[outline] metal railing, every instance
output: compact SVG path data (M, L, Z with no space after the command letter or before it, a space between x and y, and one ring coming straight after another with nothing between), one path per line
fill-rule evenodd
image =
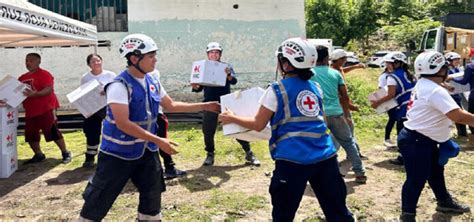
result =
M96 25L99 32L124 32L128 31L128 17L127 0L29 0L29 2L64 16L91 24Z

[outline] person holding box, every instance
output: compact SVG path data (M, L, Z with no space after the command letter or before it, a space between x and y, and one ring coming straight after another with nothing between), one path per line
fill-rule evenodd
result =
M100 142L101 130L102 122L105 117L106 113L106 108L104 107L95 113L91 116L85 119L83 125L83 131L86 137L87 147L85 155L85 162L83 163L83 167L94 167L94 161L96 154L97 156L98 149ZM103 61L101 56L97 54L91 54L87 56L86 61L87 65L92 69L83 75L81 79L81 85L93 80L97 80L100 84L104 86L113 80L116 76L116 74L108 70L104 70L102 65ZM101 95L106 95L103 91Z
M388 75L387 82L388 92L386 96L381 98L378 100L371 101L371 105L375 110L379 105L392 99L396 99L398 105L395 109L395 116L397 121L396 125L397 133L399 133L403 128L403 122L407 120L406 115L408 103L410 98L411 92L416 83L416 79L409 71L407 59L406 55L401 52L392 52L385 56L384 60L387 66L393 67L393 74ZM397 165L403 165L403 159L401 155L398 155L398 157L389 161L391 163Z
M270 122L272 129L272 135L269 141L270 147L270 153L275 162L275 167L271 181L269 190L273 207L272 213L273 221L293 221L308 182L311 186L325 215L327 221L354 221L352 214L346 206L346 200L347 190L339 170L336 151L330 136L327 132L327 127L325 123L321 93L315 83L309 79L313 74L311 69L316 63L318 55L314 47L307 41L300 38L293 38L285 41L279 46L276 55L278 60L277 69L282 75L283 79L272 84L266 91L260 100L260 107L257 114L253 117L247 117L237 116L230 111L223 112L219 115L219 119L223 124L235 123L252 130L261 131Z
M205 149L207 153L206 159L203 163L204 166L211 166L214 164L215 148L214 137L218 122L218 114L204 111L203 116L202 130L204 135ZM230 64L225 70L227 77L225 86L221 87L215 86L203 86L192 83L192 92L199 92L204 91L204 102L213 101L220 101L220 96L228 94L231 92L230 85L235 85L237 82L233 68ZM206 49L208 60L221 62L221 58L223 49L218 42L210 42ZM260 166L260 161L255 156L251 150L250 144L249 142L237 139L238 142L246 153L245 158L248 163L256 166Z
M23 94L28 97L23 101L23 105L25 112L25 141L28 142L34 153L34 155L31 159L26 161L25 164L41 162L46 159L46 158L40 147L40 130L41 130L47 142L54 141L61 151L62 155L62 163L65 164L71 162L71 152L67 150L66 145L61 132L59 130L57 124L57 119L55 111L59 106L58 100L54 92L54 77L47 71L40 68L41 60L41 56L36 53L30 53L26 55L25 64L28 72L20 76L18 80L30 86L28 87Z
M147 74L154 71L157 59L156 55L158 49L155 42L148 36L141 34L130 34L123 39L119 48L120 55L127 59L128 67L104 88L107 96L107 111L103 126L102 138L96 171L83 192L84 204L80 214L79 221L99 221L103 219L130 178L132 182L137 188L140 194L138 209L138 221L161 221L161 194L165 189L163 173L158 155L158 148L171 155L178 153L174 148L177 144L167 139L156 136L157 130L156 121L160 104L166 110L174 112L192 112L203 111L220 112L220 106L217 102L197 103L187 103L174 101L166 92L158 80Z

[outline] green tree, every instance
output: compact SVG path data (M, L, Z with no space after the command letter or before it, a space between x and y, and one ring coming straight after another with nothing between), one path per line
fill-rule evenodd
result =
M352 38L361 41L363 53L366 54L366 49L369 44L369 37L381 27L379 23L380 14L376 13L379 6L374 0L360 0L357 5L353 11L353 16L350 17L349 22L349 26L348 31L346 34Z
M449 0L451 1L447 1L437 2L433 3L431 9L430 7L430 12L431 16L435 18L439 18L446 15L450 13L465 13L474 12L474 0L464 0L460 1L454 0Z
M397 25L389 25L383 27L384 32L388 34L389 39L395 40L400 46L404 46L412 42L419 42L425 30L437 27L441 25L441 23L428 18L419 20L416 20L407 16L401 16Z
M316 0L312 1L308 1L306 5L306 32L308 38L328 38L333 39L333 45L345 45L351 38L347 33L348 28L347 10L344 4L339 4L338 2L323 0Z

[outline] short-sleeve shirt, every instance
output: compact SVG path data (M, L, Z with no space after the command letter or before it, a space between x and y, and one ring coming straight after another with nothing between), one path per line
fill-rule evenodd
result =
M340 104L339 95L339 87L346 85L340 73L336 70L327 66L317 66L313 68L314 75L310 80L317 82L320 86L323 92L324 97L323 100L323 109L326 116L337 116L343 114L343 110Z
M121 83L117 82L114 82L109 85L106 92L107 96L107 104L115 103L127 105L129 104L128 96L128 92L125 85ZM158 90L160 98L166 97L167 93L160 82L157 80L159 84L159 88ZM146 85L145 80L144 78L138 78L132 77L135 78L145 89Z
M96 80L102 85L104 86L108 83L112 82L113 80L116 76L116 74L112 72L107 70L103 70L101 74L95 75L90 72L84 73L81 79L81 85L85 84L86 83L95 79Z
M391 74L388 74L385 72L381 74L378 79L378 87L381 88L386 88L387 84L387 80L388 76L389 75Z
M39 68L34 72L29 72L24 74L19 77L19 81L29 85L33 91L40 91L49 86L53 87L53 90L51 94L45 96L35 97L29 97L23 101L23 106L25 110L25 117L30 118L41 115L51 110L55 109L59 107L59 102L54 92L54 77L47 71L43 69Z
M413 103L410 109L408 110L407 115L408 120L404 123L405 127L411 130L414 130L432 139L433 140L441 143L447 141L450 137L450 130L451 120L447 118L446 114L451 111L460 108L449 94L447 90L429 79L421 78L417 83L414 89L413 99Z

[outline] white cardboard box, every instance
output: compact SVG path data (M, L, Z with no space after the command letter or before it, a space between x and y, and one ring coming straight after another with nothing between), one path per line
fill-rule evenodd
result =
M101 95L103 88L101 84L96 80L92 80L82 85L78 88L67 95L69 101L83 116L87 118L89 117L101 109L106 106L106 99L105 95Z
M7 178L11 176L18 168L18 164L17 153L16 148L14 151L4 154L0 154L0 178Z
M190 82L205 86L225 86L226 82L227 75L224 70L229 66L226 64L215 61L205 60L201 60L193 62L190 79Z
M7 107L0 107L0 132L3 131L8 128L16 128L18 125L18 108L13 108L9 106L5 106Z
M12 107L16 107L22 103L26 98L23 94L24 90L29 87L28 86L22 83L15 78L9 75L6 76L6 77L1 80L0 81L0 100L2 100L6 101L6 103Z
M221 109L223 113L227 109L232 111L235 114L241 116L246 116L248 117L255 116L260 106L259 101L260 97L264 94L264 90L259 87L255 87L242 91L238 91L227 95L221 96ZM223 132L225 136L230 136L241 140L250 141L265 140L269 140L271 136L271 129L269 125L263 130L259 132L248 129L236 124L224 124L223 127Z
M379 114L386 112L391 109L398 106L398 104L396 100L395 99L391 99L391 100L385 102L381 104L376 108L376 112ZM383 97L387 95L387 91L383 88L381 88L373 93L369 94L368 99L370 101L378 100Z
M470 92L470 85L469 83L464 85L458 83L454 81L450 81L449 84L450 86L454 87L454 90L449 92L452 95L458 94L466 92ZM455 80L459 79L460 80L462 79L464 75L464 71L462 69L460 72L452 74L449 74L449 76L454 78Z
M12 151L17 149L17 129L15 128L7 128L0 132L0 134L1 141L0 142L0 154L10 153Z

